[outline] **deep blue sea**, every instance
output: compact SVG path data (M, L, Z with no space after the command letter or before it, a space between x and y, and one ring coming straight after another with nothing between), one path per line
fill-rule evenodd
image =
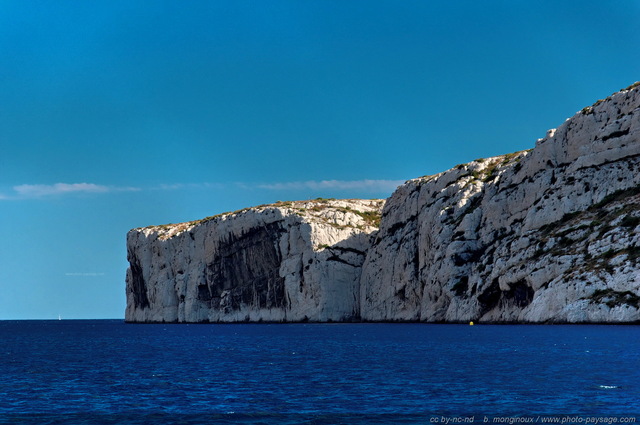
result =
M330 424L388 423L393 424L518 423L563 420L568 423L626 423L640 421L640 326L626 326L361 324L132 325L116 320L0 321L0 423L119 423Z

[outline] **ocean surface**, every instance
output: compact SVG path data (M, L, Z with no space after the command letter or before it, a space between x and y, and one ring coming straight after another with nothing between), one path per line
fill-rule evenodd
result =
M169 423L278 424L363 424L376 423L405 424L504 423L632 423L640 421L640 326L550 325L307 324L161 325L135 325L116 320L64 320L60 321L0 321L0 423L66 423L153 424Z

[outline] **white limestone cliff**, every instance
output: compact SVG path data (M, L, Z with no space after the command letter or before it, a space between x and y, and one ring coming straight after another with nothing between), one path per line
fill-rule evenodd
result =
M477 321L514 322L628 322L640 320L640 233L640 91L637 84L583 110L538 141L534 150L475 161L437 175L413 180L400 187L386 203L376 241L368 253L361 279L361 316L363 320Z
M584 322L639 322L640 318L640 87L638 83L586 108L540 139L532 150L464 163L440 174L410 180L398 188L388 200L324 200L277 203L189 223L134 229L127 236L128 256L126 321L136 322L333 321L357 320L374 321L579 323ZM383 211L379 224L376 215Z
M127 272L127 306L125 319L130 322L227 322L250 321L343 321L359 317L358 303L360 268L370 243L370 233L375 230L384 200L319 200L284 202L252 208L192 222L130 230L127 236L129 268Z

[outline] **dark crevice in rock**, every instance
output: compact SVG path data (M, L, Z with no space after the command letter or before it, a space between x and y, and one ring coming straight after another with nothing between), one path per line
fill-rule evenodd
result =
M393 236L396 233L401 229L405 228L406 225L413 221L417 218L417 215L413 215L406 220L408 221L403 222L395 223L386 231L387 237Z
M461 297L465 296L468 290L468 285L469 277L467 276L461 276L458 281L452 288L452 289L454 293L457 297Z
M354 248L348 247L331 246L330 249L333 253L333 251L346 252L354 253L354 254L362 256L366 255L366 252Z
M499 306L502 308L509 304L515 304L518 308L523 308L527 306L532 302L535 292L530 286L529 287L524 279L510 285L509 291L501 291L497 277L477 298L480 304L481 308L480 314L481 316Z
M592 168L596 168L597 169L606 165L612 164L619 163L629 160L636 157L640 157L640 154L631 154L626 156L618 158L611 160L607 160L600 163L586 166L580 167L574 170L574 172Z
M357 268L361 267L361 264L353 264L343 259L337 255L334 254L332 255L325 260L328 261L333 261L342 263L352 267Z
M607 141L608 139L615 138L623 136L628 135L630 131L630 129L626 129L626 130L615 131L609 134L610 135L603 136L601 140L603 141Z
M513 284L512 283L510 290L504 292L504 296L508 299L513 301L517 306L522 308L528 306L532 302L534 294L534 290L529 286L527 284L525 280L521 280Z
M497 278L492 281L492 283L479 294L477 298L480 304L481 308L480 315L483 315L497 306L500 300L501 293L498 280Z
M307 265L305 266L302 260L302 258L299 263L298 273L299 283L299 293L303 293L306 282L305 281L305 276L304 272L310 268L310 264L312 264L314 260L310 259ZM291 301L287 293L287 297L289 308L291 305Z
M239 236L231 235L218 246L218 251L214 261L206 265L205 273L206 281L198 287L198 298L203 301L209 301L212 307L217 307L223 302L228 309L237 310L244 305L249 305L255 308L281 308L287 305L284 287L284 278L279 276L279 269L282 258L277 242L281 233L285 231L278 223L271 223L261 227L253 229ZM227 291L224 301L222 299L223 291Z
M130 264L131 280L131 285L134 301L134 307L143 309L149 307L149 301L147 295L147 290L140 261L134 253L129 252L128 259Z

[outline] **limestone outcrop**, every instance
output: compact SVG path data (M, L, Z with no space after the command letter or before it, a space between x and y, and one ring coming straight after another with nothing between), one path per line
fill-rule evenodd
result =
M277 203L188 223L135 229L127 235L128 256L126 321L136 322L332 321L525 322L640 322L640 87L636 84L582 110L540 139L532 150L464 163L440 174L410 180L398 188L388 200L324 200Z
M227 322L250 321L343 321L359 318L359 282L362 264L371 242L371 234L377 227L384 200L336 200L318 199L311 201L284 202L256 207L192 222L143 228L131 230L127 236L129 268L127 272L127 305L125 320L132 322Z
M415 179L400 187L385 204L379 232L363 266L361 281L361 315L363 320L475 321L516 322L627 322L639 320L640 284L640 140L640 89L631 87L583 110L538 141L533 150L470 162L438 175Z

